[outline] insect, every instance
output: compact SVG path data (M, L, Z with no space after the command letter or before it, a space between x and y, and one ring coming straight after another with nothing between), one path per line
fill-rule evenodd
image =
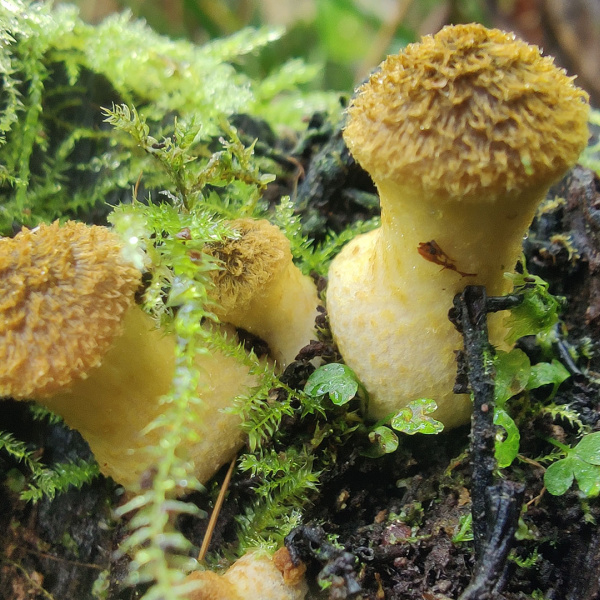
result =
M424 258L429 261L439 265L444 269L448 269L454 271L463 277L472 277L476 276L476 273L468 273L459 270L452 259L444 252L435 240L431 240L431 241L419 243L418 250L419 254Z

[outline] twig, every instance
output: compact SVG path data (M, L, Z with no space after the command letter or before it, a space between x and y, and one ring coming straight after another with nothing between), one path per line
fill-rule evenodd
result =
M18 563L4 556L0 556L0 562L4 562L9 565L21 572L22 575L25 579L36 591L38 595L42 595L49 600L55 600L55 597L49 592L39 583L32 578L24 567Z
M493 423L494 389L493 349L488 342L487 323L487 299L484 286L467 286L462 294L456 296L454 300L454 312L452 319L464 338L464 357L467 369L469 386L473 395L474 403L471 430L471 449L473 466L471 495L472 499L473 530L476 560L482 559L487 533L487 516L489 512L487 504L487 489L493 485L493 474L496 464L494 453L496 429Z
M237 455L231 462L223 482L208 524L207 528L198 556L198 560L199 562L203 561L207 553L221 508L231 479L237 458Z
M487 312L502 310L515 306L520 302L520 297L488 298L484 286L467 286L463 292L454 298L454 307L450 312L450 318L464 338L464 351L460 355L459 378L467 380L474 404L471 431L472 481L471 489L474 543L477 563L472 581L459 600L486 600L494 597L502 585L508 554L513 542L524 493L524 485L505 480L494 486L494 474L497 464L494 454L496 431L493 421L494 413L494 348L489 344L487 326Z
M143 171L141 171L136 182L133 193L133 199L135 200L139 199L137 197L139 188L143 174Z
M498 583L502 578L505 568L506 562L518 524L518 520L524 493L524 486L510 481L501 481L503 482L488 489L488 500L491 510L490 532L485 544L483 554L477 564L474 575L469 585L458 600L487 600L495 597Z
M77 567L93 569L100 571L103 571L107 569L108 565L105 566L91 563L86 563L78 561L66 559L67 558L60 557L47 553L38 551L32 548L25 548L24 551L37 557L58 562L72 565Z

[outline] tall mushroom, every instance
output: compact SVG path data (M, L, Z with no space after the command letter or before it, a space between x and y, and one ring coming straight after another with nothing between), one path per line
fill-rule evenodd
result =
M372 176L381 198L381 228L352 240L335 259L330 267L327 306L333 334L346 363L353 368L370 393L372 416L379 418L396 411L418 397L434 398L439 408L433 416L451 428L467 421L471 410L469 397L452 393L456 370L454 352L461 347L461 339L446 317L454 296L468 284L485 285L489 294L503 294L510 289L503 273L513 270L521 251L522 239L550 185L574 164L587 141L588 95L535 47L515 39L514 35L474 24L449 26L385 60L369 81L359 88L349 108L344 137L353 156ZM501 342L502 327L492 328L493 342Z
M122 245L118 236L105 228L70 222L61 227L56 223L21 232L11 239L0 239L0 397L35 400L62 416L67 424L80 432L89 444L103 472L127 487L134 487L145 470L152 466L155 456L148 448L160 444L159 429L142 436L144 428L167 409L158 400L170 390L175 368L175 337L156 328L152 319L134 304L134 294L140 283L140 272L121 257ZM193 447L182 449L195 463L197 477L204 482L223 464L232 458L242 441L238 417L221 411L236 397L259 383L247 367L232 357L214 352L197 358L196 363L203 377L199 391L203 403L199 410L198 441Z

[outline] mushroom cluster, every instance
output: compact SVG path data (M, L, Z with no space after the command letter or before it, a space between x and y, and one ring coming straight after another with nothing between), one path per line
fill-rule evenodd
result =
M145 471L153 466L155 455L149 448L160 445L160 429L143 430L167 409L159 400L170 390L175 370L175 336L156 327L153 319L135 304L135 293L141 282L141 273L123 258L121 238L106 228L69 222L62 227L57 223L24 230L12 238L0 238L0 397L35 400L63 417L67 425L79 431L89 444L103 472L128 488L136 487ZM214 351L196 356L196 364L201 374L199 394L203 402L198 408L197 443L180 451L195 464L197 477L202 482L208 480L220 466L232 458L243 442L239 417L223 410L231 405L235 397L246 393L260 382L249 368L232 356ZM285 346L286 357L293 354L292 342L298 344L296 351L309 342L310 332L302 324L302 335ZM261 294L261 280L251 293ZM242 270L254 268L248 264L242 264ZM235 336L235 329L228 327L230 335ZM276 302L268 310L276 312Z
M471 410L469 396L452 394L456 371L455 351L461 348L461 339L446 317L454 296L468 284L485 285L490 296L510 292L504 273L514 269L521 252L523 238L548 187L573 165L587 142L588 95L536 47L515 39L514 35L472 24L449 26L387 59L357 92L349 107L344 138L354 158L371 176L378 189L381 206L381 227L350 242L332 262L326 302L333 334L346 363L353 368L370 393L370 412L374 418L383 418L421 397L433 398L439 407L433 416L450 428L468 421ZM500 344L504 334L500 323L491 326L492 342Z

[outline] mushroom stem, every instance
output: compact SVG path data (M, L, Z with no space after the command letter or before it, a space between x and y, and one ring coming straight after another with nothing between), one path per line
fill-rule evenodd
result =
M315 320L318 313L317 308L320 303L315 285L311 278L303 274L293 262L289 241L280 229L265 220L239 219L230 222L231 228L240 235L206 248L205 251L222 261L223 269L213 273L215 286L210 295L215 303L214 312L221 321L243 329L263 339L269 346L270 354L280 369L284 369L312 339L316 339Z
M138 484L145 470L151 468L156 459L156 452L152 449L159 446L162 433L160 427L144 433L144 429L168 409L168 405L160 402L160 398L170 391L175 369L175 336L156 328L153 319L136 306L132 306L126 313L122 323L123 331L104 356L101 365L89 371L86 377L74 381L67 390L39 400L41 404L63 417L68 426L79 431L89 445L103 473L129 489ZM195 408L197 420L196 431L199 440L190 447L180 448L195 465L195 474L202 483L206 482L222 465L233 457L243 442L239 416L223 412L236 396L259 384L257 377L249 374L249 369L234 358L215 351L197 356L195 363L200 372L199 395L202 403Z
M544 198L549 187L549 183L523 193L509 195L494 202L468 203L464 201L452 201L420 195L411 186L403 186L391 181L375 180L381 202L381 226L376 232L376 253L388 276L397 282L411 283L410 295L418 296L424 289L411 287L416 283L435 289L437 294L441 289L450 300L468 284L485 285L489 295L502 295L510 290L510 282L503 275L513 270L522 252L523 235L533 219L537 206ZM445 256L425 258L418 247L433 240L443 252ZM430 271L431 279L423 277L415 281L410 279L417 270ZM457 270L440 264L448 260ZM405 293L410 292L403 286Z
M293 361L302 347L308 344L311 339L316 339L315 322L319 302L314 282L302 273L291 261L269 286L265 286L263 293L257 294L247 305L234 309L222 316L225 321L250 332L269 343L272 357L282 370Z

